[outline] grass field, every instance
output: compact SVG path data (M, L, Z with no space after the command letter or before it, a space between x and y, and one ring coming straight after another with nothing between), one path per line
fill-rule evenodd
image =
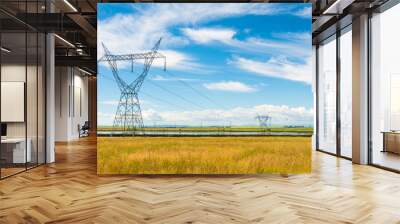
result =
M216 131L237 132L262 132L266 131L277 132L301 132L312 133L314 128L304 127L272 127L267 129L256 126L239 126L237 127L147 127L142 130L147 131L183 131L181 132L188 131L205 132L212 131ZM97 130L100 131L118 131L118 129L116 129L111 126L99 126Z
M311 171L311 138L307 137L272 137L269 136L265 137L98 137L97 146L98 173L101 174L251 174L274 173L306 173Z

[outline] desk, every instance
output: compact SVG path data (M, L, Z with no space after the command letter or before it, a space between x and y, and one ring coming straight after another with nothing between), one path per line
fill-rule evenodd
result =
M26 152L25 149L25 138L4 138L6 139L1 139L2 151L2 159L5 159L7 164L8 163L18 164L22 163L31 162L31 143L32 145L31 139L27 138L27 143Z
M400 154L400 132L396 131L385 131L387 132L382 132L383 134L383 148L382 152L390 152L398 154Z

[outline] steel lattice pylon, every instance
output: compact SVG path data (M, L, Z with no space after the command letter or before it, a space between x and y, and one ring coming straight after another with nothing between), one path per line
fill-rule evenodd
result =
M160 38L150 52L119 55L112 55L103 42L102 44L105 54L99 61L107 61L112 71L115 80L121 92L121 94L118 105L113 124L113 127L117 129L121 129L125 131L133 131L144 127L140 104L138 93L149 71L154 59L159 58L164 59L164 70L166 67L166 57L157 51L160 45L162 39ZM136 60L144 60L144 65L143 70L134 81L128 84L119 76L118 72L117 61L134 61Z
M267 127L271 125L270 122L271 124L271 116L265 115L258 115L255 117L258 121L260 126L263 127Z

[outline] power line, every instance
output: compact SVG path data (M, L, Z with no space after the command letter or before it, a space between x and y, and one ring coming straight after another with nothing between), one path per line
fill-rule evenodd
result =
M172 103L168 101L161 99L157 97L153 96L152 95L147 93L142 90L141 93L142 94L148 97L153 99L167 104L170 105L181 108L181 109L185 110L188 108L185 108L177 104Z
M152 95L143 91L141 91L142 94L148 97L156 100L167 104L170 105L181 108L182 109L186 110L187 108L182 107L182 106L168 101L154 96L155 95ZM106 80L114 81L113 79L104 75L100 74L97 75L99 75L103 78L108 79ZM153 82L152 84L154 84Z
M188 103L201 109L207 109L200 105L195 103L192 101L168 89L150 80L147 82L161 89L166 92L175 96ZM202 97L206 99L216 105L225 109L227 108L217 103L210 98L193 87L187 83L182 80L178 79L176 80L180 81L183 84ZM187 108L182 107L182 106L154 96L149 94L142 91L141 92L142 94L147 96L148 97L167 104L172 106L182 108L180 109L186 110ZM113 81L115 81L109 77L105 76L106 75L98 74L102 77L108 80ZM173 76L177 77L171 73L167 72L172 76ZM218 113L217 115L217 119L219 117Z
M223 105L218 103L211 98L206 95L190 85L190 84L181 79L180 79L175 75L169 72L170 71L164 71L168 74L177 78L176 80L180 82L192 90L200 96L217 106L220 107L222 107L224 109L228 109Z
M177 81L181 82L183 84L187 87L189 88L197 94L215 105L217 105L217 107L221 107L226 110L230 110L228 108L223 105L219 103L218 103L211 98L207 96L207 95L193 87L193 86L186 82L170 72L166 70L163 71L170 75L175 77ZM216 116L217 119L221 119L221 118L218 113ZM228 118L229 123L231 123L230 119Z
M155 86L175 96L190 104L191 104L201 109L207 109L202 106L191 101L184 97L180 95L175 93L175 92L169 90L169 89L162 87L164 86L159 85L154 82L153 82L150 80L148 80L148 83L150 83Z

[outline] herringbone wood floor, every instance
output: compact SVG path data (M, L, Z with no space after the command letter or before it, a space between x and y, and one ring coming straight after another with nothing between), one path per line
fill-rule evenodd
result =
M400 175L371 167L353 165L348 161L320 153L313 153L313 173L308 175L219 176L168 176L140 177L136 176L100 177L96 175L96 147L94 139L87 139L83 141L57 145L57 163L40 167L22 174L0 181L0 223L179 223L374 223L400 223Z

